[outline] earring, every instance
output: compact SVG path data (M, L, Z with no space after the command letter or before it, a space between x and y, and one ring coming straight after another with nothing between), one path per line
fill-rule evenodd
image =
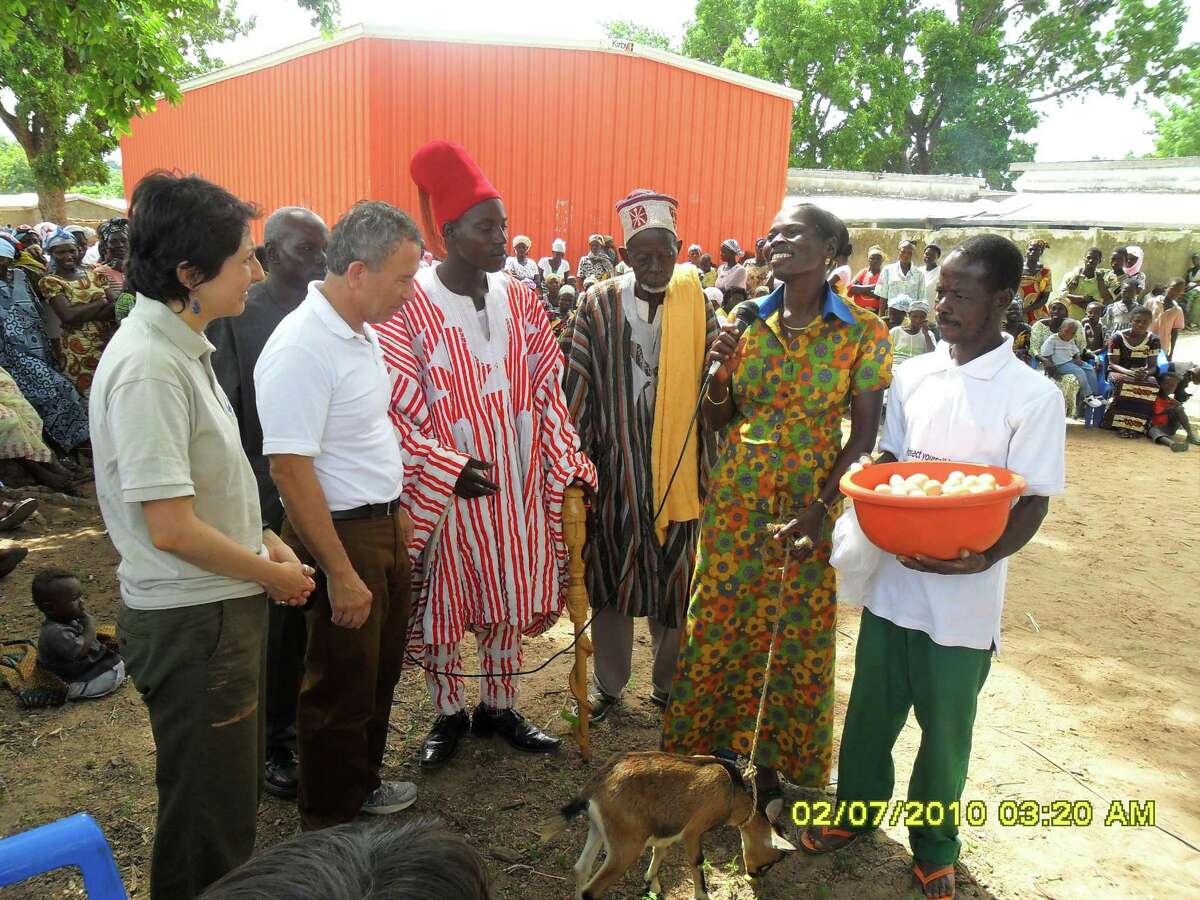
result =
M194 294L189 294L189 303L192 313L198 315L201 311L201 306Z

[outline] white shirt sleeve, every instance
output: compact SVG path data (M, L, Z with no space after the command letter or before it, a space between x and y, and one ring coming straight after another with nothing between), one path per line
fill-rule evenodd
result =
M898 368L893 374L893 381L887 393L886 416L884 422L884 431L879 444L880 451L891 453L899 461L904 461L906 427L904 413L904 398L906 394L906 385Z
M1013 428L1007 460L1007 468L1023 476L1027 482L1026 495L1051 496L1062 494L1065 490L1065 412L1061 393L1057 389L1043 392L1015 414L1010 424Z
M254 373L257 407L262 427L264 455L288 454L311 457L320 456L322 439L333 392L334 379L327 362L305 349L293 344L270 348L261 356Z

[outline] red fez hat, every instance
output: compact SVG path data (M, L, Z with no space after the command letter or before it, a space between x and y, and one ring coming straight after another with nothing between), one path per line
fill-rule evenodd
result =
M500 195L465 149L457 143L439 140L427 143L416 151L410 163L411 176L419 190L421 206L426 228L440 245L443 225L456 220L471 207L487 200L498 199Z

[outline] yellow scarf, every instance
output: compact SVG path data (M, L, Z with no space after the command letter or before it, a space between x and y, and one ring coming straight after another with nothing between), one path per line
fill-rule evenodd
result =
M655 511L663 501L663 493L679 461L679 468L654 527L660 544L665 543L669 523L696 520L700 515L699 482L698 424L689 431L692 416L697 406L706 350L707 328L705 298L695 271L690 267L676 267L659 313L662 318L660 352L651 451L651 466Z

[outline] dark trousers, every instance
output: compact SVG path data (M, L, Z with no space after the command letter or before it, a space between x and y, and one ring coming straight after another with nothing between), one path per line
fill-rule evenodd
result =
M320 571L306 611L307 641L297 720L300 767L298 803L304 830L314 830L354 820L366 798L378 787L394 690L401 672L407 634L410 600L410 564L396 517L335 522L336 529L354 569L372 593L372 607L366 622L358 630L333 625L325 575ZM289 523L285 522L282 536L305 563L315 564Z
M266 736L266 755L269 760L285 753L289 755L297 752L296 721L299 693L304 672L304 660L307 636L305 610L294 607L271 604L268 617L265 702Z
M139 610L122 607L119 614L119 640L127 668L148 709L155 744L158 811L151 865L150 892L153 900L188 900L250 857L254 846L257 809L262 790L264 702L262 698L267 599L261 595L166 610Z

